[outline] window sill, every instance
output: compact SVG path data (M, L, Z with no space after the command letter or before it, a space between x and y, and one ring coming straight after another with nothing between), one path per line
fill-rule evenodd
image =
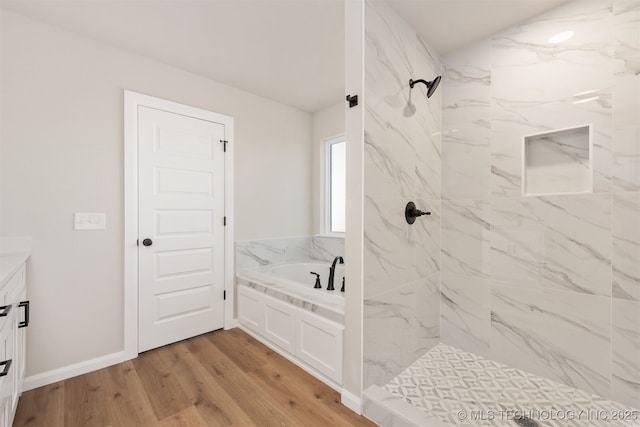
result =
M338 238L345 238L346 233L342 232L344 233L323 233L317 234L313 237L319 237Z

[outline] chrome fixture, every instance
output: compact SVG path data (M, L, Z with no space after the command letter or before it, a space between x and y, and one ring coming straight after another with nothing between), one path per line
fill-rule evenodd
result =
M430 82L423 79L414 80L412 79L411 78L409 82L410 88L413 88L416 83L422 83L426 85L427 89L427 98L430 98L433 94L438 86L441 80L441 76L437 76L434 80L430 81Z
M335 290L334 285L334 279L336 263L339 262L340 264L344 264L344 262L343 257L339 256L338 256L336 257L335 257L332 264L330 268L328 283L327 290L331 291Z

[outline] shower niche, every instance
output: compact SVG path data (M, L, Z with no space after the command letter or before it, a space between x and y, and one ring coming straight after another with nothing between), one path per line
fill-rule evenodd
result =
M592 125L583 125L575 127L556 130L525 136L523 140L522 183L522 192L524 196L538 196L560 194L571 194L588 193L592 191L593 175L593 156Z

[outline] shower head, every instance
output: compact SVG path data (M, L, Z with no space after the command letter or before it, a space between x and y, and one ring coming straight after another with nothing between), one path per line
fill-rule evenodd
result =
M427 98L430 98L432 96L439 84L441 79L441 76L437 76L433 81L427 81L422 79L416 80L415 81L411 79L410 78L409 85L410 83L410 88L413 88L416 83L422 83L426 85L427 87Z

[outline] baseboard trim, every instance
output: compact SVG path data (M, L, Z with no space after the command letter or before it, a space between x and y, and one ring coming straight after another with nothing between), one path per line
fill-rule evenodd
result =
M129 360L132 357L127 357L124 351L121 351L67 366L38 374L30 376L25 378L22 391L27 391L50 384L110 366Z
M361 398L345 389L341 389L341 403L348 408L354 412L360 415L362 414L362 402Z
M224 329L224 330L228 330L236 328L239 326L237 319L233 319L227 324L225 324Z

